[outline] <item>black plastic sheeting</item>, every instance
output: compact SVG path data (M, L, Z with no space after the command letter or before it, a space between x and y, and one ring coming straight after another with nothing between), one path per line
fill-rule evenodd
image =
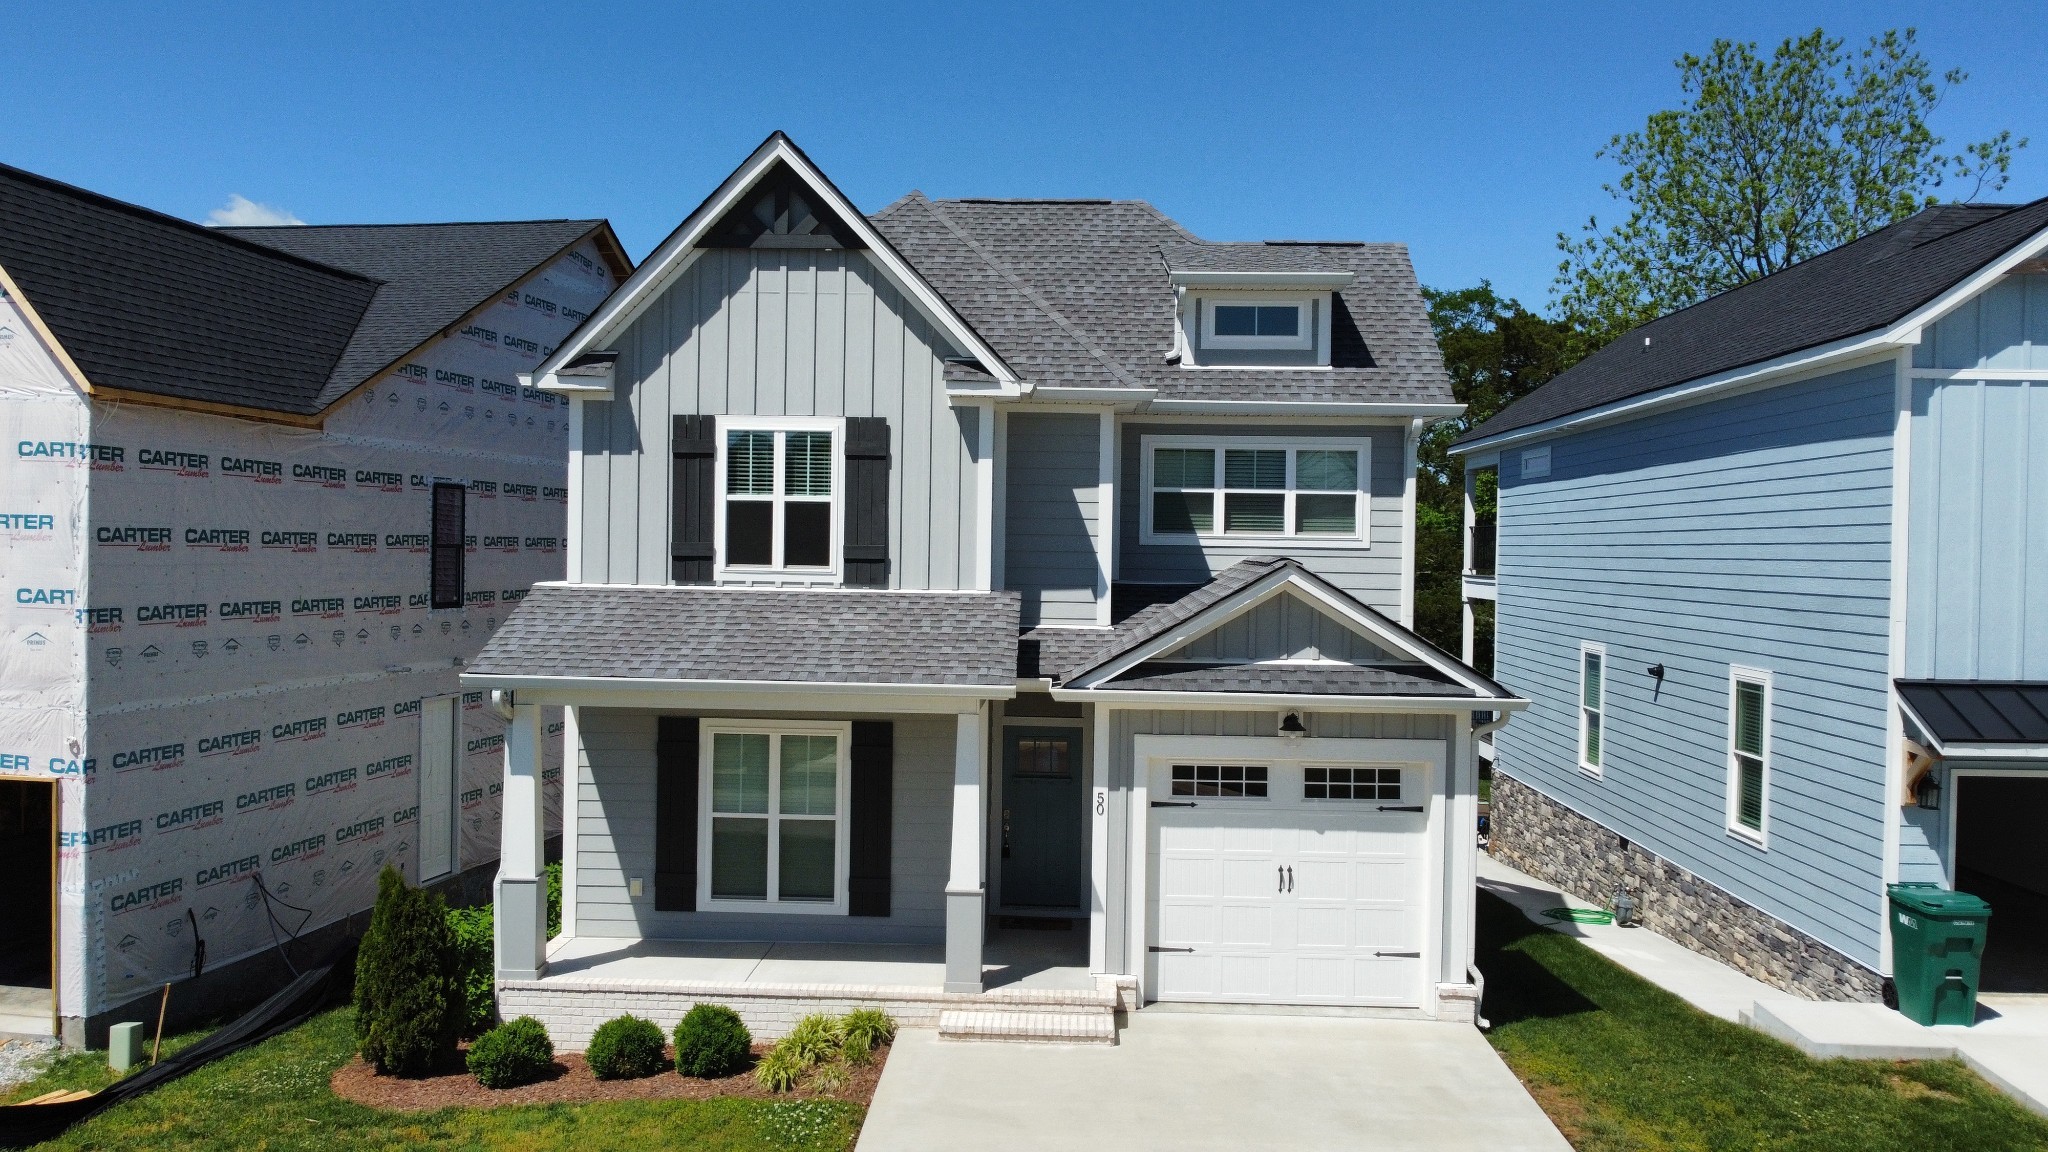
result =
M58 1136L67 1128L108 1107L140 1096L205 1065L298 1026L327 1006L352 973L355 940L342 943L321 965L307 970L264 1002L197 1043L143 1071L130 1076L89 1097L63 1103L0 1107L0 1148L23 1148Z

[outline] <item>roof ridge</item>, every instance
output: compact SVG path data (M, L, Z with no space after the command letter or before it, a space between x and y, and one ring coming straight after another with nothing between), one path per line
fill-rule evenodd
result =
M382 285L383 280L270 247L237 235L225 228L205 225L0 162L0 176L11 177L72 198L143 219L152 223L171 226L192 234L210 237L245 251L373 285Z
M468 227L549 224L580 224L593 226L605 222L605 218L556 217L495 220L417 221L413 222L395 221L384 222L277 225L232 225L206 226L209 230L230 233L252 231L311 231L337 229Z
M1142 383L1117 364L1088 336L978 242L959 227L946 215L937 202L926 199L922 202L953 236L977 255L994 271L1041 310L1046 316L1128 387L1143 387Z

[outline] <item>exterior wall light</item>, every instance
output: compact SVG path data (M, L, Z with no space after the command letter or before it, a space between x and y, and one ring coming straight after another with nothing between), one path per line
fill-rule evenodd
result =
M1302 721L1299 713L1291 712L1285 715L1279 726L1280 734L1287 737L1297 738L1307 735L1307 730Z

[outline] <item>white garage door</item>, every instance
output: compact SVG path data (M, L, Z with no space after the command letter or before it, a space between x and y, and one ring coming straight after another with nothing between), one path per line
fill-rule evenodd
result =
M1175 758L1153 761L1149 775L1149 886L1154 896L1149 946L1151 996L1157 1000L1422 1007L1431 934L1427 765Z

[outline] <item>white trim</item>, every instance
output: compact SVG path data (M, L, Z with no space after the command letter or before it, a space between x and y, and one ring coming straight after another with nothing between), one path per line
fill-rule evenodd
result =
M1116 507L1116 428L1114 411L1104 410L1099 414L1098 443L1097 524L1093 542L1097 569L1094 592L1096 603L1096 624L1107 628L1113 623L1111 595L1115 557Z
M1049 693L1054 700L1110 705L1133 710L1154 709L1209 709L1227 711L1300 711L1370 713L1439 713L1468 715L1474 711L1517 711L1530 707L1531 700L1520 698L1453 696L1366 696L1344 695L1084 689L1053 687Z
M967 353L972 355L997 379L1000 394L1017 395L1018 376L923 278L913 270L855 206L848 202L784 134L777 132L765 141L654 251L614 293L533 372L537 388L554 391L559 386L555 373L569 361L608 340L632 322L674 277L687 267L702 236L753 188L762 176L778 161L788 165L867 247L865 255Z
M698 862L697 910L757 914L847 915L850 842L850 721L775 720L764 721L705 718L699 728ZM721 814L713 811L714 760L712 743L717 734L760 734L769 737L770 768L767 786L769 810L762 814L722 814L728 817L763 818L769 827L764 900L712 897L712 821ZM782 901L778 891L780 829L784 821L824 822L815 816L785 817L780 811L781 738L785 735L831 735L835 737L835 808L831 821L834 827L834 896L832 901Z
M1156 388L1142 387L1039 385L1029 391L1027 400L1019 402L1020 406L1035 408L1039 404L1094 404L1137 405L1152 399L1158 393Z
M1891 536L1885 694L1890 705L1886 711L1882 766L1881 882L1896 883L1901 870L1905 737L1901 708L1904 704L1895 683L1905 675L1910 545L1911 440L1913 431L1911 348L1901 348L1895 356L1890 526ZM1891 975L1891 922L1886 901L1879 901L1876 911L1879 924L1879 972Z
M1090 869L1089 938L1090 972L1096 974L1108 974L1108 858L1110 838L1109 795L1112 776L1113 709L1105 705L1096 705L1087 719L1090 773L1088 788L1090 823Z
M684 708L741 712L770 709L848 712L869 711L928 714L969 711L987 700L1015 698L1016 686L827 683L726 680L671 680L589 677L532 677L464 674L461 681L466 690L510 688L538 703L616 708Z
M573 582L581 580L583 571L583 525L582 494L584 463L583 447L585 414L583 399L572 395L569 399L568 430L569 447L567 481L568 505L566 512L566 578Z
M2048 369L2030 368L1981 368L1939 369L1911 368L1909 359L1908 376L1916 380L2005 381L2038 382L2048 380Z
M997 471L995 466L996 410L992 403L979 403L974 406L977 414L977 448L974 466L976 489L976 549L973 561L974 586L977 591L989 591L994 588L997 548L995 518L996 499L995 486Z
M2006 778L2039 779L2044 777L2040 771L2031 769L2006 769L1960 766L1948 768L1945 789L1948 794L1943 804L1943 819L1944 829L1943 848L1940 854L1944 875L1951 889L1955 886L1959 863L1957 838L1960 791L1959 778Z
M715 420L714 509L714 580L738 582L769 578L782 583L838 584L842 583L846 433L844 417L754 416L717 416ZM829 457L832 470L829 504L829 564L826 568L790 567L783 563L766 566L736 566L729 564L727 544L727 505L731 498L727 490L728 442L734 432L770 432L775 446L772 467L774 491L770 500L775 510L771 523L771 547L778 558L783 551L785 534L782 530L787 503L819 503L814 500L790 500L783 492L786 475L786 432L823 431L833 437Z
M1316 335L1319 324L1313 297L1282 297L1242 295L1205 295L1196 298L1200 344L1203 349L1313 351L1316 347ZM1218 306L1261 308L1292 307L1296 313L1296 334L1291 336L1237 335L1219 335L1215 330L1215 310Z
M1186 546L1198 542L1277 543L1292 549L1322 549L1365 550L1371 548L1371 439L1334 437L1323 439L1168 434L1140 436L1139 499L1140 543L1146 545ZM1222 532L1226 488L1222 487L1225 467L1224 452L1233 449L1286 450L1286 489L1258 490L1283 494L1283 524L1294 524L1296 465L1299 451L1340 451L1357 453L1355 532L1347 535L1287 532L1259 534ZM1153 524L1154 454L1160 448L1189 448L1215 451L1213 488L1188 490L1214 492L1211 531L1186 534L1158 534ZM1309 495L1332 494L1309 489ZM1414 492L1411 468L1410 497Z
M1604 768L1609 758L1608 726L1606 722L1610 715L1609 664L1605 644L1581 640L1578 661L1578 689L1574 702L1577 743L1576 763L1581 772L1596 778L1604 776ZM1588 655L1597 656L1599 663L1599 703L1593 710L1598 717L1598 762L1589 762L1587 755L1589 745L1586 697L1587 677L1587 659Z
M561 935L567 939L577 936L576 927L580 821L577 814L577 805L580 792L580 726L578 709L570 707L563 709L563 759L561 811L563 825L562 836L563 877L561 899Z
M1007 477L1008 412L1005 408L993 407L995 422L995 448L992 469L993 520L991 528L991 547L990 566L991 588L1005 588L1007 578Z
M1417 568L1416 545L1417 538L1419 442L1427 421L1418 418L1411 420L1404 438L1403 456L1404 478L1400 551L1402 562L1399 595L1399 621L1405 627L1413 629L1417 591ZM1370 525L1366 523L1364 532L1369 547Z
M1773 732L1774 676L1769 670L1730 664L1726 696L1728 713L1725 758L1724 828L1728 835L1761 850L1768 850L1771 808L1770 797L1773 772ZM1740 790L1740 772L1736 742L1737 698L1738 686L1745 683L1761 686L1762 776L1759 799L1759 826L1752 830L1739 819Z
M1176 287L1213 287L1286 290L1300 290L1306 288L1340 289L1356 282L1356 274L1347 272L1279 271L1250 272L1205 270L1169 271L1169 283Z

